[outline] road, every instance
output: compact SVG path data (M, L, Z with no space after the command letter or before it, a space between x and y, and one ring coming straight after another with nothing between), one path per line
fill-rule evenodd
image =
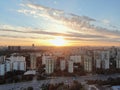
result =
M54 84L58 83L63 82L66 84L71 84L73 80L76 80L82 83L82 84L86 83L86 80L97 80L95 79L101 80L105 80L109 78L110 77L115 78L120 77L120 74L114 74L112 75L93 75L83 76L69 77L57 77L45 80L37 81L35 80L27 82L15 83L10 84L0 85L0 90L24 90L21 88L26 88L31 86L34 87L34 90L40 90L41 85L44 84L50 83Z

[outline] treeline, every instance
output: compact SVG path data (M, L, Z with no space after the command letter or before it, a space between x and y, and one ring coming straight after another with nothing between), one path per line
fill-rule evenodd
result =
M44 90L84 90L83 86L81 85L82 84L77 81L73 81L71 85L66 84L62 83L57 84L53 85L55 84L45 84L47 85L43 84L41 87L41 89Z
M110 86L116 85L120 85L120 77L116 78L115 79L110 77L111 78L109 78L106 80L87 80L87 84L92 84L105 85L112 85Z

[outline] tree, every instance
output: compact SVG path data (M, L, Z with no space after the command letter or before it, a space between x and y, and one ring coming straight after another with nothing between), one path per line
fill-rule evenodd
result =
M28 87L27 90L33 90L33 87Z
M70 90L81 90L83 88L81 84L82 83L80 83L77 81L73 81L73 84L70 88Z
M49 90L55 90L55 88L53 84L50 84L49 86Z

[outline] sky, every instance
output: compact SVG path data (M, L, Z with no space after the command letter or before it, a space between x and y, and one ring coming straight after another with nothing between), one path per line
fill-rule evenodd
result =
M0 3L0 46L10 45L14 45L29 46L33 44L41 46L51 46L54 44L50 42L50 40L54 40L55 38L62 37L67 42L64 46L82 46L86 45L95 46L119 46L120 44L120 0L1 0Z

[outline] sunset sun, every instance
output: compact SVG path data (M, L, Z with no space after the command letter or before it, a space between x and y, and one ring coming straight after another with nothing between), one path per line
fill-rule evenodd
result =
M50 43L55 46L62 46L66 45L67 42L66 41L62 36L58 36L54 38L55 39L50 40Z

